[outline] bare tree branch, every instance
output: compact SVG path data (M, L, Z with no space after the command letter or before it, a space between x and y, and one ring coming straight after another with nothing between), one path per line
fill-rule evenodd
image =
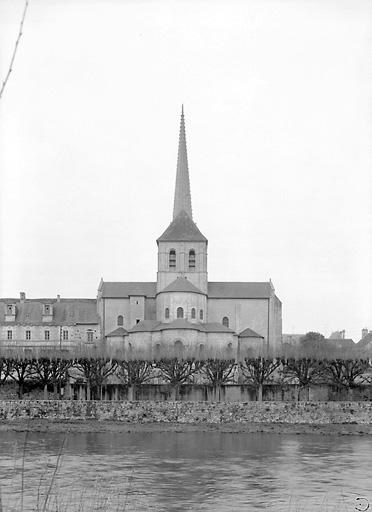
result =
M20 39L23 33L23 26L28 6L28 0L26 0L22 18L21 21L19 33L16 41L15 46L8 71L2 86L0 93L0 100L1 98L6 84L12 71L13 67L13 65L17 51Z

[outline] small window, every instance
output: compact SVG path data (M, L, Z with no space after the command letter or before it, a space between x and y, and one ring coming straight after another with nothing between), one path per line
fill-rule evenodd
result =
M184 311L182 307L179 307L177 310L177 318L183 318L184 316Z
M136 324L140 323L140 319L137 318L136 320Z
M45 331L45 340L50 340L50 331Z
M189 253L189 269L195 269L196 263L196 259L195 252L194 250L190 250Z
M31 340L31 332L30 330L26 330L26 340Z
M169 267L174 269L176 266L176 252L175 250L171 250L169 254Z
M199 316L201 321L202 319L203 321L204 315L203 310L201 308Z
M117 326L123 326L123 316L121 315L120 314L117 318Z
M191 311L191 318L194 319L196 318L196 312L195 308L192 308Z
M9 330L7 332L7 338L8 340L12 340L13 339L12 334L12 332L13 331Z
M222 322L223 325L227 327L229 327L229 318L227 317L223 317Z
M165 318L168 319L169 319L169 308L166 308L165 311Z
M93 342L93 332L91 331L87 331L87 341L89 342Z
M63 332L63 340L68 340L68 332L69 331L65 330Z

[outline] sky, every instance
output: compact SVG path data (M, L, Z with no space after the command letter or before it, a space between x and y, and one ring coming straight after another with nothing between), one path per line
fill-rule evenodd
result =
M62 297L95 298L101 277L106 281L156 281L157 239L172 221L181 104L184 108L194 222L208 239L208 275L210 281L272 281L283 306L283 333L320 332L326 336L337 330L346 330L346 337L359 341L362 328L372 329L372 0L184 0L126 0L30 0L13 68L0 101L0 298L17 298L22 290L27 298ZM0 0L0 82L4 81L11 60L25 4L24 0Z

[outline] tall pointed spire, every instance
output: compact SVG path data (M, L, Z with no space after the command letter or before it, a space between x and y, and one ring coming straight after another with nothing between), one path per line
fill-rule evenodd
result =
M185 131L184 112L183 106L182 104L181 122L180 129L178 153L177 170L174 201L173 216L173 220L178 214L183 209L192 220L192 214L191 197L189 175L187 154L186 137Z

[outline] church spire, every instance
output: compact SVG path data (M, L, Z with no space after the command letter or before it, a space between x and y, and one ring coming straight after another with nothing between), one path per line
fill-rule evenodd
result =
M184 110L182 104L181 122L180 129L178 153L177 170L174 201L173 216L174 220L181 210L184 210L192 220L192 214L191 197L188 164L185 128L184 115Z

